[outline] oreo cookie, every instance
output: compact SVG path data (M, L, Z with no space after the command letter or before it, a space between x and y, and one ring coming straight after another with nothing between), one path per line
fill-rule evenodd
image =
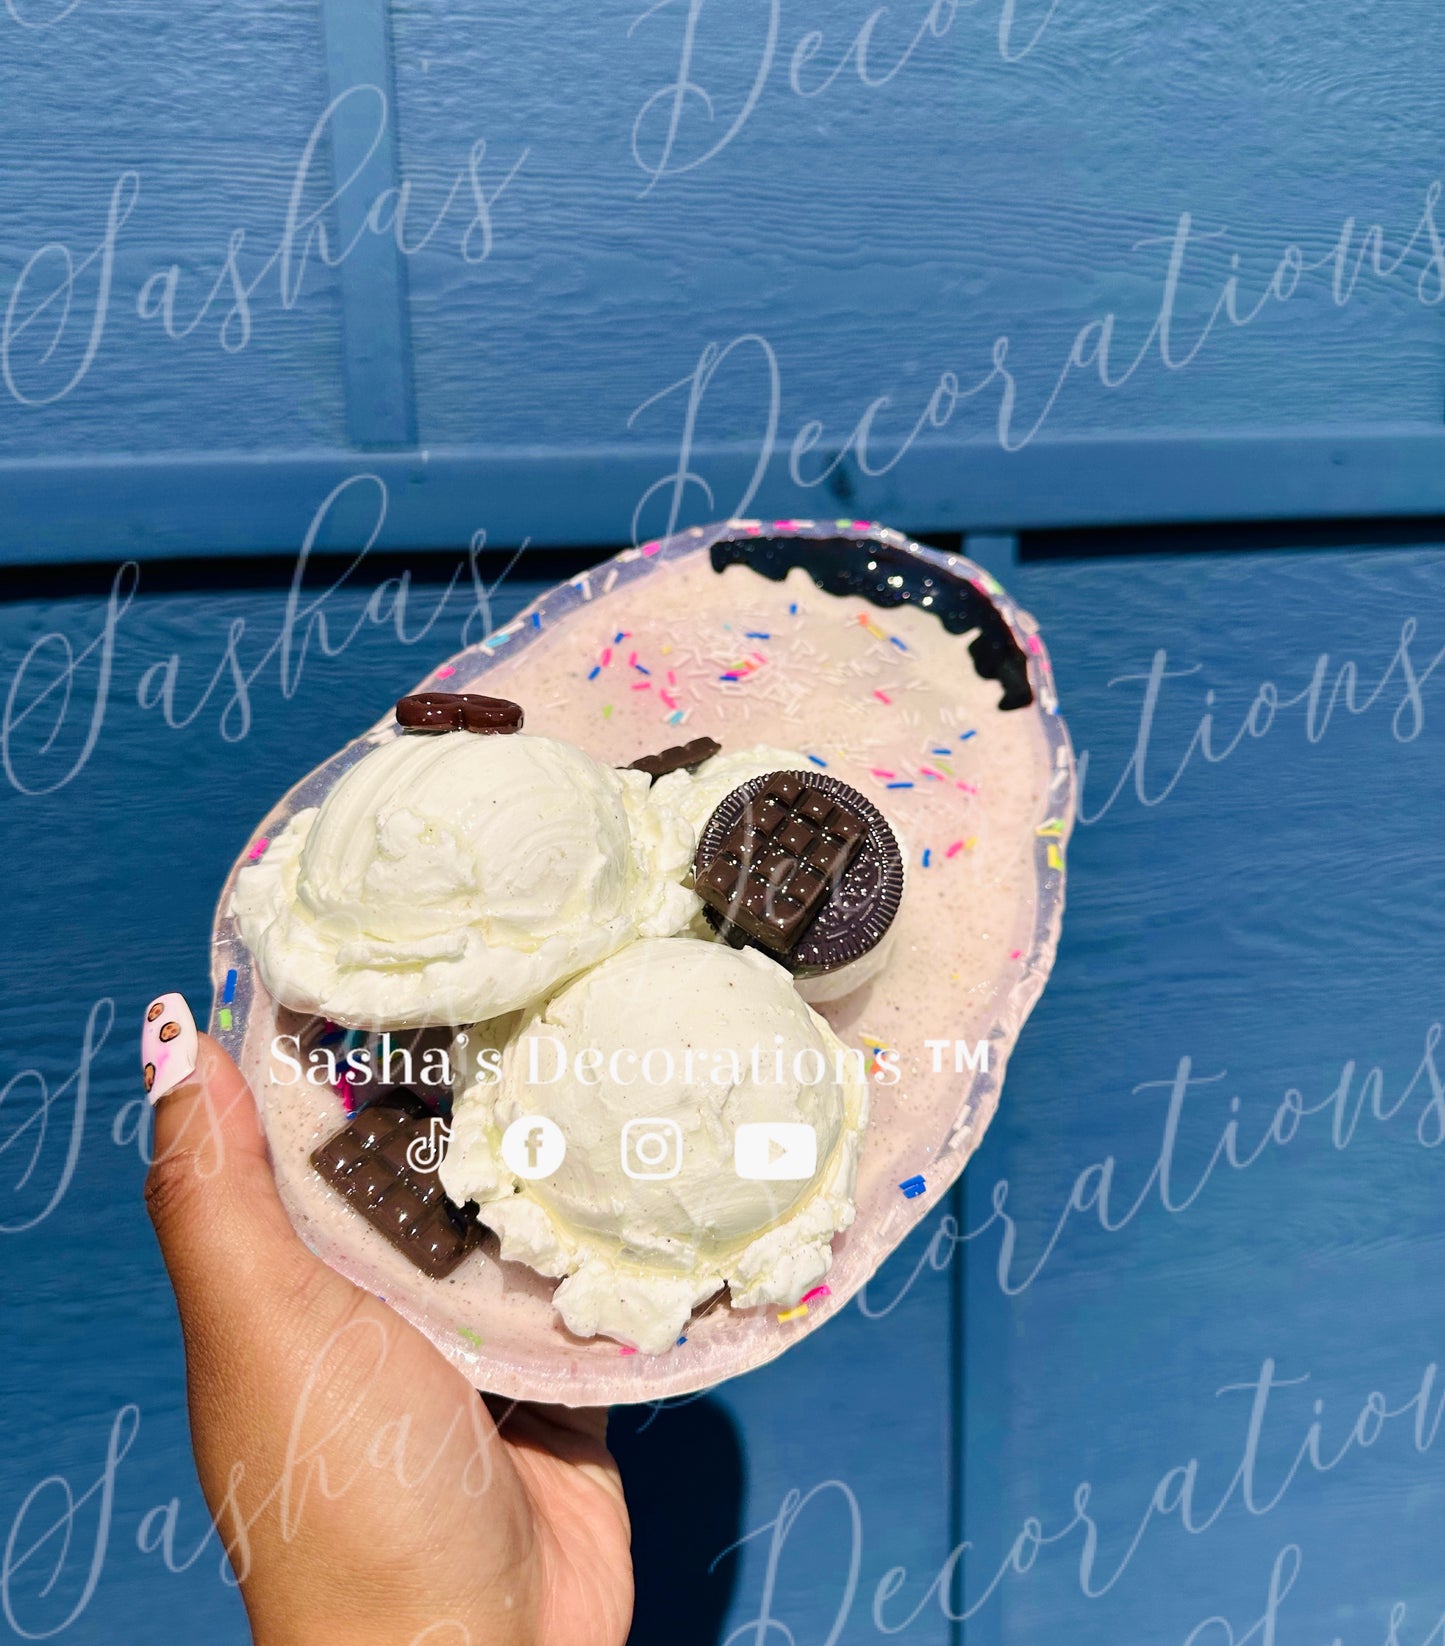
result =
M763 774L727 794L703 828L694 859L694 882L710 923L730 944L756 946L797 976L834 971L864 955L880 941L897 913L904 884L902 853L890 827L873 803L853 787L821 774L795 771Z
M395 712L397 723L405 729L438 732L461 730L482 734L504 734L519 731L523 723L523 709L509 700L468 693L428 692L407 696L398 701Z

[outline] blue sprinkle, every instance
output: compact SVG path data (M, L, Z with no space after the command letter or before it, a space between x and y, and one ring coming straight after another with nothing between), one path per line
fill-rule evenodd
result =
M965 741L976 735L975 730L969 730L964 733L959 735L958 741Z
M540 630L542 626L540 613L534 611L531 617L531 622L534 629Z
M634 664L633 666L635 670L641 674L650 676L652 671L640 664Z
M939 756L947 756L951 754L951 748L945 747L933 747L930 752Z
M924 1179L920 1174L903 1181L898 1185L906 1198L915 1198L926 1192L926 1184Z
M790 614L795 615L798 613L799 608L797 603L790 603L789 610Z
M811 753L806 756L809 760L820 767L826 767L827 763L823 758Z
M745 631L745 637L758 639L769 640L771 636L770 632L760 631Z
M229 969L226 976L222 998L222 1003L228 1005L232 1003L234 999L237 976L236 969Z
M627 631L619 631L615 634L613 644L620 644L627 636Z
M587 678L590 680L597 678L601 671L601 665L594 665Z
M889 782L886 786L889 790L896 789L908 789L915 786L913 782L900 780L900 781Z
M889 636L890 640L893 645L901 650L907 651L909 649L904 642L896 636Z
M679 1337L676 1341L676 1347L686 1343L687 1339L685 1335Z
M922 854L922 867L926 868L930 866L931 856L931 849L925 849Z

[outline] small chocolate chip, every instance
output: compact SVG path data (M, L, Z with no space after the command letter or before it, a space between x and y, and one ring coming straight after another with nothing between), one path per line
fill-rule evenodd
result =
M679 769L691 769L720 752L721 745L711 738L701 737L685 744L673 746L653 755L643 756L631 762L628 768L643 771L655 779Z
M468 693L429 692L410 695L399 700L396 707L396 720L404 729L434 731L462 730L482 734L505 734L519 731L523 723L523 709L509 700Z

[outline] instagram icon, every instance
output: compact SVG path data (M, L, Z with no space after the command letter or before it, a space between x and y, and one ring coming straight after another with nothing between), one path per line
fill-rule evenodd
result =
M624 1125L621 1135L621 1167L625 1175L635 1180L660 1180L673 1178L680 1172L682 1156L682 1132L677 1122L665 1116L629 1119Z

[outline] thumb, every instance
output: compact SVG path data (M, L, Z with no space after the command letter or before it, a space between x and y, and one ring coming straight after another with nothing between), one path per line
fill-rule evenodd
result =
M155 1107L152 1161L145 1184L146 1202L176 1296L189 1351L203 1344L219 1348L281 1288L304 1286L308 1272L320 1266L293 1229L278 1195L255 1100L242 1074L220 1046L197 1031L184 997L173 993L158 997L148 1008L142 1034L142 1061Z

